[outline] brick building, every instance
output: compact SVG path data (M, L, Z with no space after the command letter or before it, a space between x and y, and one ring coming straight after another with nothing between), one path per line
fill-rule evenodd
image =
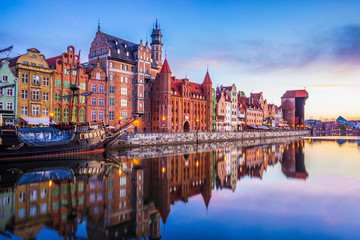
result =
M142 132L151 131L151 84L162 65L162 35L161 30L156 22L151 35L152 40L150 44L147 41L144 45L142 40L138 43L134 43L105 33L100 30L100 24L94 39L91 44L89 55L89 62L93 64L99 61L100 67L104 69L108 82L108 88L105 93L112 91L114 95L114 108L110 103L110 96L106 101L110 108L104 117L106 123L116 127L121 116L123 120L127 120L135 114L143 114L142 119L135 130ZM110 114L114 113L114 118Z
M181 79L171 76L171 71L166 58L163 67L153 83L152 92L152 130L155 132L179 132L202 131L211 131L212 117L212 82L209 73L207 72L202 84L199 84L191 82L187 78Z
M76 69L80 64L80 56L75 54L75 48L72 46L68 46L67 51L58 56L46 59L50 69L53 69L54 72L53 77L54 81L53 88L53 93L52 97L54 105L53 104L54 118L55 122L70 122L70 115L72 116L72 122L86 122L86 96L81 96L75 97L73 100L74 104L72 110L72 114L70 114L71 102L72 98L60 98L63 96L72 94L70 87L71 84L77 84L80 88L77 93L81 94L86 92L86 87L88 79L88 75L86 74L85 69L81 69L69 71L71 69Z
M291 127L304 127L305 102L308 97L308 94L306 90L290 90L292 91L288 91L282 96L281 101L281 106L279 107L282 111L284 120L287 121L288 125Z
M114 120L114 93L112 87L108 86L108 82L107 79L106 74L100 65L100 62L98 61L93 69L87 71L89 75L87 85L87 89L93 93L89 96L87 96L87 118L89 122L100 121L109 122L110 119Z

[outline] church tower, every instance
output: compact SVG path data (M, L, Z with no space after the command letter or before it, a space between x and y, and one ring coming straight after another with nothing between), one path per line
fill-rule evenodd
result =
M151 35L152 40L150 46L151 44L151 50L153 62L156 66L161 67L162 65L162 45L163 47L162 39L162 35L160 27L160 25L158 25L158 22L156 18L156 22Z

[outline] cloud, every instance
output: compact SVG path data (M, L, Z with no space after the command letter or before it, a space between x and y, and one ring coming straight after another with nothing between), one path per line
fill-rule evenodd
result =
M214 65L218 67L235 66L242 72L262 73L269 71L275 71L287 69L293 70L306 68L314 65L319 64L329 67L341 64L345 68L353 67L360 63L360 25L348 25L331 29L324 32L317 33L297 43L273 43L264 41L247 39L230 42L225 43L214 48L212 41L200 44L207 50L199 54L184 64L186 67L193 66L203 66L207 64Z
M324 85L309 85L306 87L311 88L337 88L341 87L356 88L360 88L360 84L326 84Z

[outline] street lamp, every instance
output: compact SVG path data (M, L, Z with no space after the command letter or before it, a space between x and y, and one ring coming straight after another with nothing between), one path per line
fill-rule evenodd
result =
M165 131L164 127L165 125L166 117L162 117L162 119L161 123L163 128L163 133Z
M53 112L50 112L49 117L50 115L49 120L49 124L51 124L54 114Z

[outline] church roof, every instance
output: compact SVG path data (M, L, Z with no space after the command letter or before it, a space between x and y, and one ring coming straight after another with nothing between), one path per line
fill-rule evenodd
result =
M339 122L347 122L347 120L341 116L339 116L336 121Z
M212 84L211 77L210 79L209 72L207 71L206 75L202 84Z
M167 59L166 58L163 64L162 68L160 72L163 73L171 73L170 67L169 67Z

